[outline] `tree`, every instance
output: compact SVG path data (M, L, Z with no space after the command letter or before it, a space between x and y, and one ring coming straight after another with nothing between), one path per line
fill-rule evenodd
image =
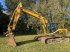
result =
M49 22L49 23L53 22L54 23L61 23L57 26L60 28L63 26L64 26L66 20L65 19L66 17L70 17L68 15L70 11L70 10L68 10L69 5L70 6L69 2L70 2L69 0L22 0L18 1L20 0L14 0L16 1L13 0L9 1L11 0L7 0L5 1L9 4L7 5L10 10L14 9L12 10L14 10L17 5L20 1L22 1L24 6L25 7L29 9L33 9L32 10L37 12L46 17L46 18ZM31 20L32 23L32 19L34 21L31 17L31 15L29 19L28 17L28 20ZM40 24L40 23L36 21L34 22L36 22ZM33 22L32 24L34 24ZM10 6L11 6L11 7L10 8ZM28 16L29 16L29 15L28 14Z
M9 22L9 16L8 16L2 12L2 7L0 5L0 33L4 34L2 33L7 31L7 27Z

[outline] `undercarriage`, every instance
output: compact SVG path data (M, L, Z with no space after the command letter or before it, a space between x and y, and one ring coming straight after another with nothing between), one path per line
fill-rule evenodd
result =
M49 36L38 36L34 38L35 40L40 41L43 43L48 44L59 43L70 42L70 36L62 36L64 37L60 36L51 36L47 35Z

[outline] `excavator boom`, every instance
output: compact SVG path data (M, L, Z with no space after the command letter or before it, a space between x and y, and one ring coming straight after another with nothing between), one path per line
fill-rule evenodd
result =
M22 11L34 17L35 18L40 20L43 25L42 26L44 33L46 33L46 24L48 23L45 17L44 17L38 13L31 10L27 9L24 7L23 7L21 2L20 2L14 11L14 12L11 18L10 22L8 26L8 30L11 30L9 29L14 30L15 30L16 26L17 23L20 16L21 11Z

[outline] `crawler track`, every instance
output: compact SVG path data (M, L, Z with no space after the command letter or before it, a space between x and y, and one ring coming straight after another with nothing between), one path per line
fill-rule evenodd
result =
M39 40L40 41L43 43L49 44L58 43L70 42L70 37L64 36L66 37L61 37L49 36L38 36L40 37L35 37L35 40Z

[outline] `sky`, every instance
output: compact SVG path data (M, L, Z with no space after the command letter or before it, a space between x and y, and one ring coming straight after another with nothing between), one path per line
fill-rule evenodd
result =
M6 0L0 0L0 2L4 9L6 10L7 8L5 1Z
M0 0L1 5L3 6L4 10L8 9L7 8L5 1L6 0ZM34 1L38 1L40 0L36 0Z

